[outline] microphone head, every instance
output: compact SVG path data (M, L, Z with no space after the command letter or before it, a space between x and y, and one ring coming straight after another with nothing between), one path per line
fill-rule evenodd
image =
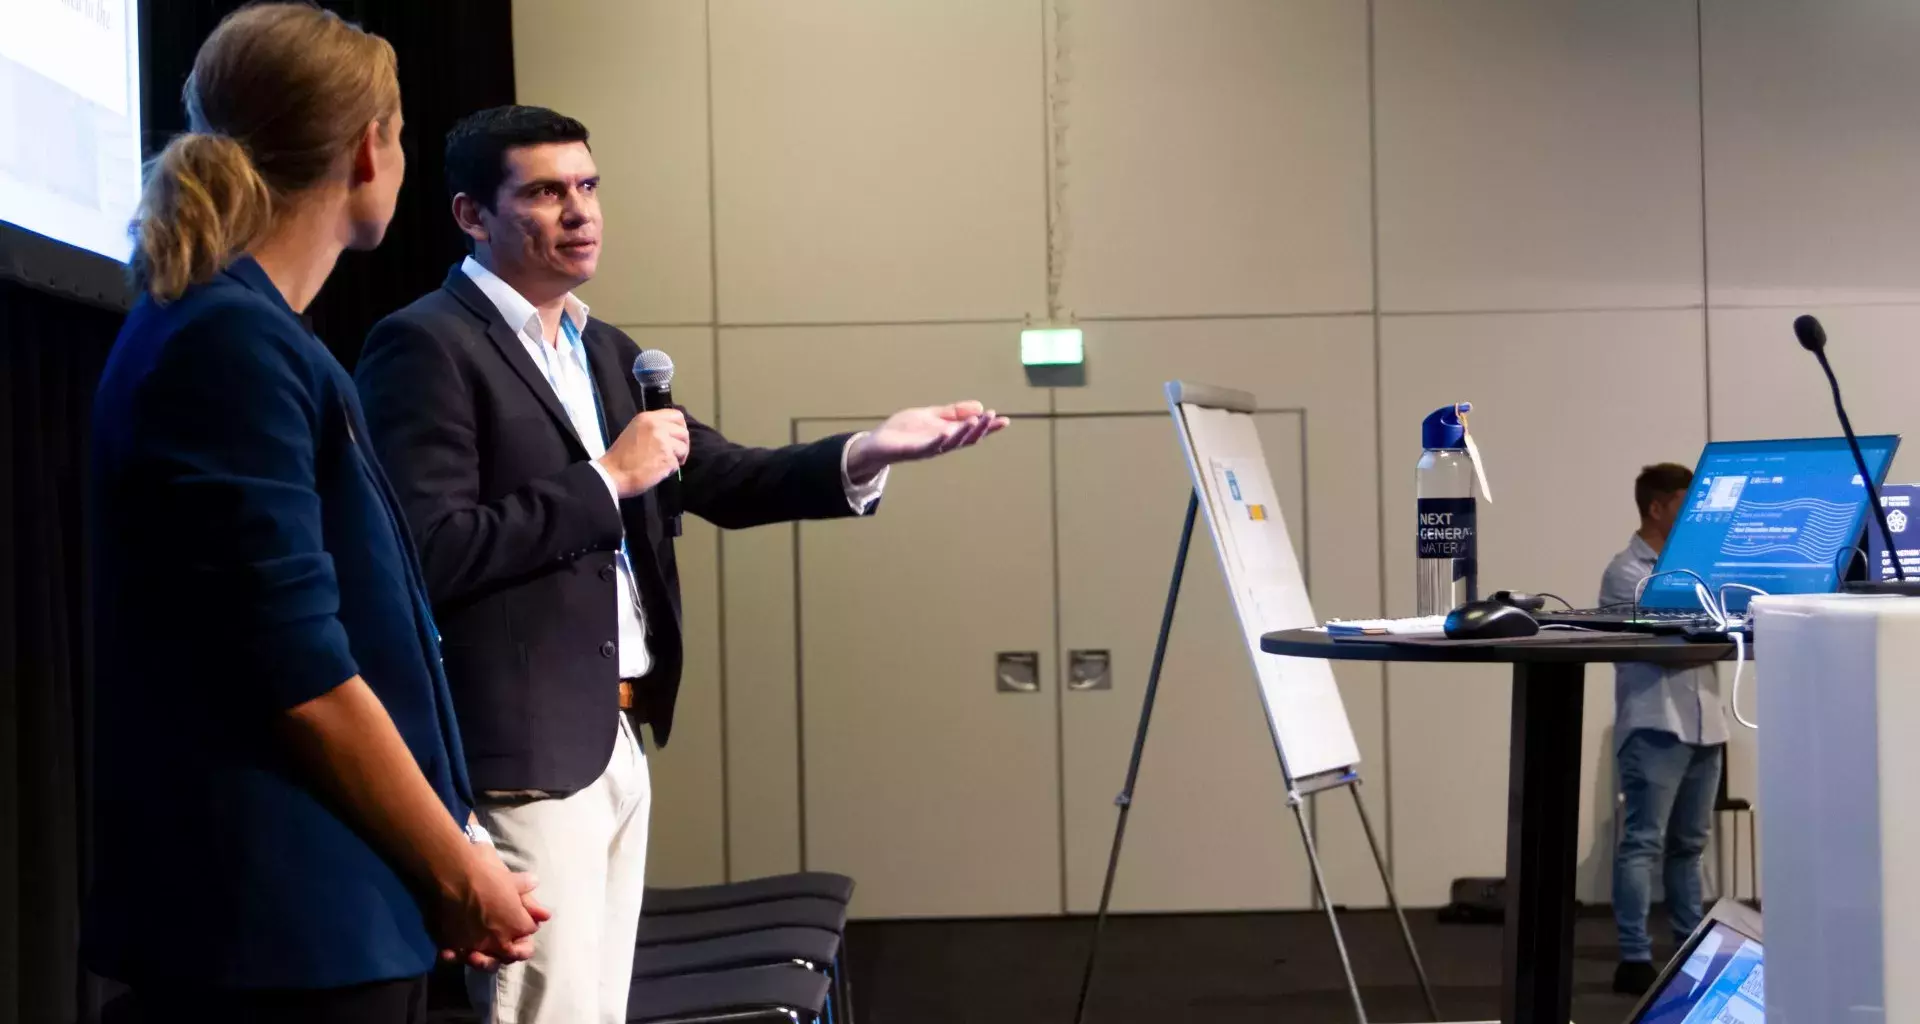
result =
M1793 330L1801 346L1811 352L1821 352L1826 344L1826 333L1820 322L1814 316L1802 314L1793 321Z
M656 349L647 349L638 353L632 365L633 376L644 389L653 390L664 390L670 388L674 374L674 364L670 357L663 351Z

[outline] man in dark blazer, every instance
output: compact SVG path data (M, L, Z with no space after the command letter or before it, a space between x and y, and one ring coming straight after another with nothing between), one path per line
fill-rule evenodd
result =
M725 528L867 514L879 498L888 466L969 446L1008 422L974 403L905 410L869 432L772 450L738 446L674 408L649 411L629 370L639 349L622 331L593 319L572 292L595 272L601 232L597 173L581 123L538 107L505 107L473 114L449 133L446 162L455 219L471 241L472 256L451 271L444 286L381 322L369 337L356 374L374 443L405 507L444 636L445 659L480 815L509 865L540 878L542 901L554 912L530 961L475 979L474 994L501 1022L623 1022L641 896L650 790L637 726L651 724L657 744L667 742L683 662L671 489L687 511Z

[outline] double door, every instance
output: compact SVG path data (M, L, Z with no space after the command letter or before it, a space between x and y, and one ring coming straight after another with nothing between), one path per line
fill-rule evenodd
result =
M869 521L803 524L797 546L802 857L807 866L849 872L861 880L854 912L865 917L1015 916L1089 912L1097 906L1116 814L1191 481L1169 415L1137 414L1025 417L991 442L940 463L937 472L903 473L889 488L882 514ZM1117 910L1191 911L1310 906L1310 875L1248 662L1204 519L1194 535L1115 892ZM1299 411L1273 411L1256 417L1278 497L1307 572L1304 419ZM867 425L817 418L798 424L804 439Z

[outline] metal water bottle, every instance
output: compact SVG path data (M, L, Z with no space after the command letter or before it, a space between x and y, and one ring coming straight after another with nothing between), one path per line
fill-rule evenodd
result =
M1466 445L1466 426L1463 416L1472 410L1469 402L1434 410L1422 423L1423 451L1416 470L1417 538L1417 616L1442 615L1468 601L1477 599L1477 539L1474 467Z

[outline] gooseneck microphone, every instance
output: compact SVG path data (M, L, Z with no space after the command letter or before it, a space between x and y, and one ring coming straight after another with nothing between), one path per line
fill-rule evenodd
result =
M643 412L658 411L673 407L671 387L675 366L667 354L656 348L639 352L632 365L632 373L641 390ZM661 514L668 519L672 536L679 537L681 533L683 511L680 472L676 466L675 472L654 487Z
M1887 510L1883 507L1873 475L1868 469L1862 451L1843 404L1839 385L1824 350L1827 340L1825 329L1813 315L1803 314L1793 321L1793 331L1801 346L1816 356L1830 384L1837 415L1855 460L1857 469L1868 491L1871 509L1890 558L1896 580L1904 582L1906 578L1900 553L1887 520Z

